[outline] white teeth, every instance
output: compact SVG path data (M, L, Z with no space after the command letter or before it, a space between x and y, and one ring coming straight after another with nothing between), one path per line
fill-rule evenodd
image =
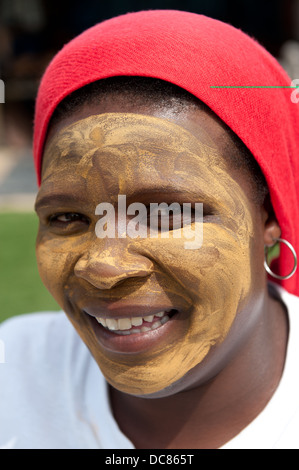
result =
M154 315L151 315L144 317L144 320L151 323L153 321Z
M161 319L161 324L164 324L165 323L170 319L168 315L166 315L162 318Z
M144 332L149 331L152 329L150 328L145 326L141 328L141 332Z
M131 322L133 326L141 326L143 322L143 321L142 317L135 317L131 319Z
M118 328L118 321L115 319L106 319L106 325L108 329L113 330L117 330Z
M132 326L131 322L129 318L121 318L123 319L118 319L118 330L129 330Z
M163 311L164 312L159 312L155 314L155 316L162 317L164 316L165 312Z
M102 324L105 328L107 325L106 319L102 318L96 318L99 323Z
M144 317L136 317L115 319L109 318L97 317L96 320L107 329L111 330L120 335L126 335L146 332L158 328L165 323L170 319L168 315L169 311L163 311L157 313L153 315L149 315ZM145 322L152 323L150 326L141 326ZM159 318L153 323L155 317ZM140 326L141 328L135 328Z

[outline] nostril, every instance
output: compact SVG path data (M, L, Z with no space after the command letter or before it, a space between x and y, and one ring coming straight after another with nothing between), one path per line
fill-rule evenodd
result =
M110 256L106 253L96 253L95 256L84 256L79 259L74 267L74 272L77 277L85 280L98 289L110 289L124 282L129 279L146 278L152 273L153 266L151 261L143 257L136 262L136 255L132 260L132 255L122 256Z

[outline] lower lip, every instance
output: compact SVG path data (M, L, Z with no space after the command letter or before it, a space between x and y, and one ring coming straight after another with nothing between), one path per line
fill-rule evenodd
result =
M179 316L179 312L175 312L167 322L155 329L144 332L129 334L131 335L120 335L104 327L93 317L87 314L86 315L96 337L101 346L112 352L126 354L131 354L143 352L153 348L171 333L173 329L177 329L177 325L176 321Z

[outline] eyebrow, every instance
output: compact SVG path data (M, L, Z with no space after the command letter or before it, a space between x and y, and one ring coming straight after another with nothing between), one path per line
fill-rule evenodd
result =
M217 201L212 197L210 197L206 200L206 196L200 192L193 189L188 191L188 195L186 195L186 188L182 187L175 187L168 185L161 187L154 185L151 187L145 188L141 190L134 191L127 195L127 204L129 204L137 199L141 202L143 202L151 196L154 202L158 201L157 195L163 195L168 200L172 194L178 194L181 200L184 195L189 199L198 199L201 203L204 199L206 202L206 206L212 205L216 205ZM80 195L61 193L49 193L42 196L38 196L35 203L34 209L36 212L43 207L56 206L66 206L76 204L82 205L87 203L85 198Z
M44 196L38 197L35 203L34 210L36 211L42 208L43 207L54 205L67 205L77 203L81 204L86 201L81 197L76 195L65 194L61 193L54 193L49 194L45 194Z
M173 195L178 195L180 200L185 197L187 203L189 199L200 200L205 200L212 204L216 204L216 199L211 196L208 197L206 194L199 189L194 189L194 188L186 190L186 187L175 186L167 185L161 187L154 184L149 187L138 190L133 190L131 193L127 194L127 199L128 203L132 201L139 199L141 203L143 199L148 199L150 196L156 199L156 196L163 197L168 199Z

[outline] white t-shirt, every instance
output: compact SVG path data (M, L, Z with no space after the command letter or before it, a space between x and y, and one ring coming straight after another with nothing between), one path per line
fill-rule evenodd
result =
M104 378L90 353L63 312L44 312L12 318L0 325L0 448L29 449L134 449L133 443L120 431L111 411L108 394L108 388ZM224 449L299 449L299 298L291 295L281 288L276 289L288 310L290 326L286 363L280 384L269 403L260 415L238 435L221 448Z

